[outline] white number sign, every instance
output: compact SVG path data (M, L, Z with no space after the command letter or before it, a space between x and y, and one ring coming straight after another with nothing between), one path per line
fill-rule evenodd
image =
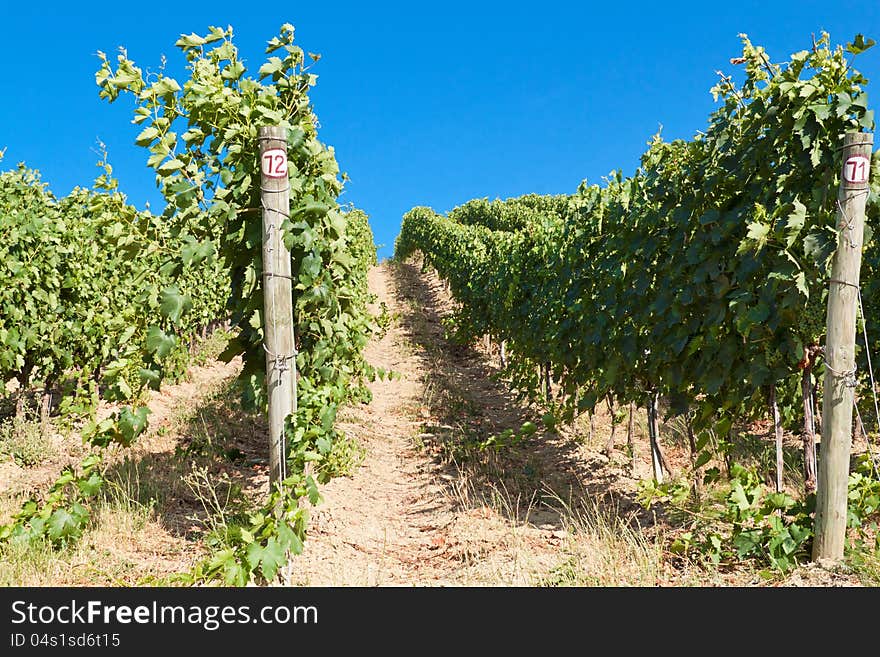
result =
M843 174L846 182L854 184L860 184L868 182L870 161L865 155L855 155L848 158L844 165Z
M286 152L282 149L271 149L266 151L262 154L261 163L262 173L267 176L273 178L284 178L288 176Z

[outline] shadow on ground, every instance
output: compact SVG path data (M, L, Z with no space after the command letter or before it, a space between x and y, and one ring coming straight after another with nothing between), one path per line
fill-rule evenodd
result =
M442 320L453 312L453 304L438 277L421 273L418 262L389 263L393 287L402 307L400 321L411 343L416 346L425 365L422 374L425 391L422 408L413 410L424 419L414 441L436 458L451 495L469 506L497 506L499 496L508 502L500 505L510 518L540 526L550 524L560 529L569 510L599 508L645 528L655 520L635 499L635 480L628 476L625 464L585 451L582 445L542 426L542 412L519 401L484 355L472 346L454 342L448 337ZM480 443L509 429L518 432L527 421L536 424L539 430L521 442L498 449L480 448ZM468 482L468 495L461 495L461 481Z
M148 445L111 465L106 474L108 494L125 496L143 505L154 507L155 515L171 534L195 541L220 518L225 517L227 522L245 514L248 509L268 491L268 467L265 420L261 415L248 413L240 408L234 381L225 381L219 389L190 407L183 406L169 423L158 426L145 441Z

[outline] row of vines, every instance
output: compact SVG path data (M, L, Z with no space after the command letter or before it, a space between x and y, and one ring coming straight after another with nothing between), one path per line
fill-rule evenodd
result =
M178 376L188 354L187 346L206 326L223 317L229 282L216 259L202 256L196 268L196 250L213 254L213 242L189 246L185 261L176 263L175 228L148 211L138 212L117 189L108 164L101 162L106 170L91 189L76 188L69 196L57 200L35 172L22 166L0 174L0 214L4 236L3 251L0 375L5 382L16 381L20 403L35 389L63 391L62 408L64 415L93 413L100 387L107 399L124 402L133 399L136 388L155 385L163 375Z
M416 207L405 216L394 254L401 260L418 251L448 284L459 306L453 325L463 339L487 334L505 345L509 358L505 369L515 388L537 398L554 381L554 401L569 419L602 403L655 408L657 398L665 399L668 415L685 418L696 452L705 448L710 436L730 437L733 425L767 416L772 400L780 407L783 422L792 427L803 418L803 391L813 389L822 376L821 352L831 260L837 241L835 218L843 133L874 129L873 111L868 109L865 78L852 67L852 58L873 44L860 36L846 46L832 47L826 33L810 49L795 53L785 64L773 63L764 49L743 38L744 81L740 84L724 74L711 92L721 104L694 139L667 142L655 135L633 176L612 173L604 186L582 184L573 196L526 196L506 201L471 200L442 217L427 207ZM705 537L718 559L724 553L768 555L777 565L786 564L809 540L808 506L781 493L767 501L753 485L751 497L737 493L733 505L736 535ZM865 254L863 293L868 318L877 318L878 257L875 243L870 241ZM880 215L878 165L876 152L868 206L868 224ZM748 525L742 514L764 505L769 529ZM655 479L662 473L662 452L655 466ZM868 515L877 509L877 501L864 507Z
M215 318L227 321L233 334L221 358L244 360L239 382L245 408L265 411L265 353L263 349L262 236L258 131L261 126L279 126L287 131L291 209L281 228L293 262L298 411L287 420L289 475L247 519L214 538L214 552L180 580L189 583L216 579L235 585L276 579L281 565L302 549L308 515L307 500L317 503L324 462L336 445L335 415L342 403L369 399L365 382L376 374L361 355L375 323L367 310L366 272L377 256L366 214L338 204L343 185L333 149L320 142L308 92L316 81L303 50L294 43L294 27L286 23L268 44L266 61L252 78L234 46L232 28L210 28L208 35L183 35L176 44L185 57L187 78L182 84L165 73L141 70L123 51L113 61L102 53L96 79L100 97L112 103L126 96L134 104L135 142L149 151L147 162L167 203L161 215L138 211L128 205L107 170L92 190L78 190L60 200L51 196L35 173L23 168L0 176L0 230L4 231L3 304L0 308L0 374L26 389L38 382L44 390L77 391L63 396L62 406L87 398L86 410L94 410L99 392L107 399L127 404L111 418L85 425L84 437L94 449L78 468L67 469L48 493L28 502L10 524L0 527L0 540L49 540L58 545L77 539L89 520L89 501L102 488L103 448L113 444L128 445L148 427L148 412L141 393L185 369L188 344ZM314 476L305 476L307 463L314 463Z

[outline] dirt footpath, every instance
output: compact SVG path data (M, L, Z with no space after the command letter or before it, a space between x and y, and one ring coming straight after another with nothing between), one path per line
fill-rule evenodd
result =
M533 566L541 562L543 571L560 557L555 553L562 536L558 525L546 524L543 529L520 521L517 510L505 507L529 502L498 498L501 508L497 510L474 495L467 473L439 458L423 443L424 427L441 423L431 398L431 371L436 367L435 356L418 343L435 339L440 328L431 299L425 299L423 291L410 288L395 266L386 263L370 270L369 287L395 319L386 333L367 347L366 358L372 365L395 371L400 377L372 383L373 401L368 405L348 410L342 417L341 429L356 437L366 450L365 462L350 476L334 479L322 487L324 503L314 510L303 555L293 562L293 585L426 585L533 584ZM412 322L415 315L428 310L426 322ZM407 296L416 304L432 307L408 307Z

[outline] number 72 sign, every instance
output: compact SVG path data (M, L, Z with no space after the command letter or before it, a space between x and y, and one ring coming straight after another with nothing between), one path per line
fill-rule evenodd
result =
M286 178L288 174L287 159L286 152L282 149L271 149L264 151L261 157L261 170L264 175L271 178Z
M847 158L843 168L843 176L846 182L852 184L863 184L867 182L869 177L869 173L870 161L868 157L864 155L854 155Z

